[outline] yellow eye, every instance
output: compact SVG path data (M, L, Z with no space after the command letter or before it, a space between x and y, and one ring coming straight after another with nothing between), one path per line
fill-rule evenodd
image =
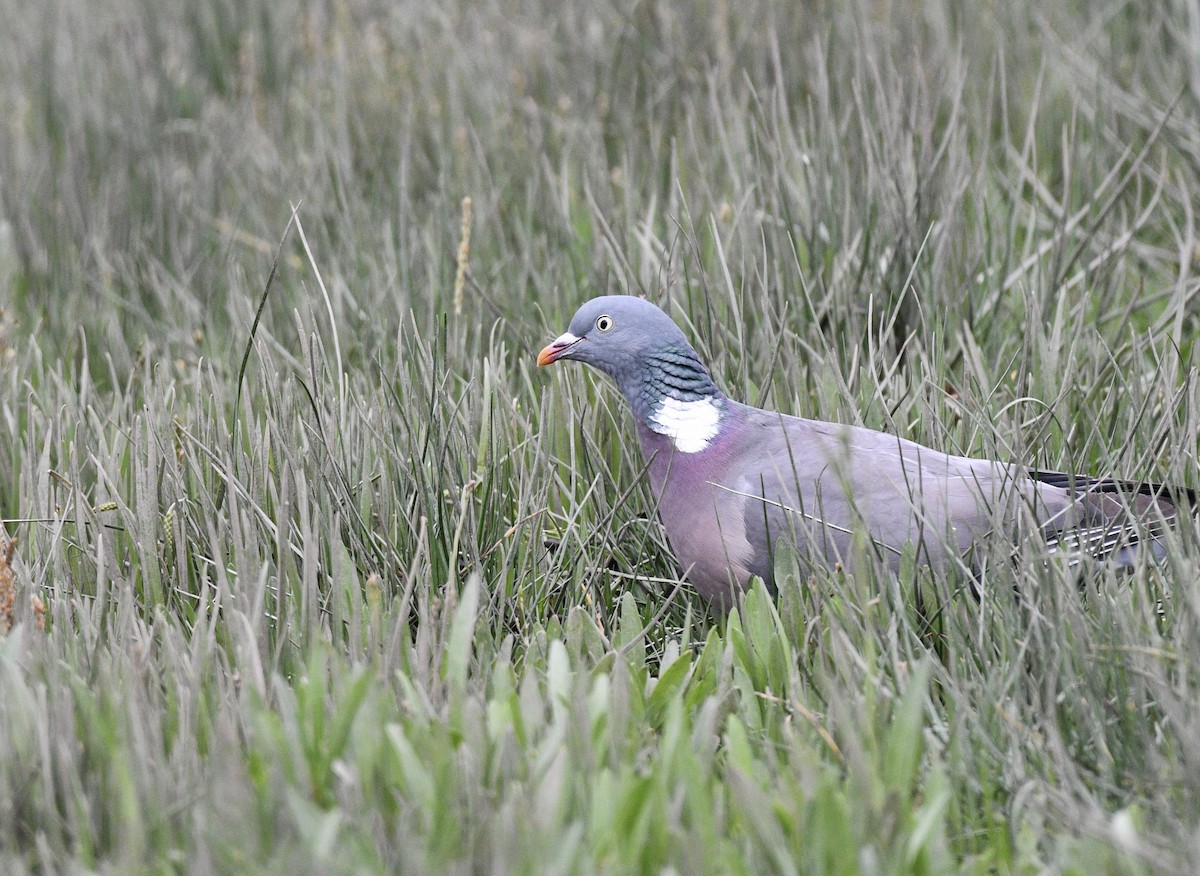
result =
M607 315L601 315L596 320L595 325L598 331L603 332L609 331L613 326L614 322L611 316Z

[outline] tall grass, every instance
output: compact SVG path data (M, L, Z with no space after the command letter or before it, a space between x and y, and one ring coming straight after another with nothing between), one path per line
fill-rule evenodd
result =
M1083 581L1027 552L990 570L979 601L915 568L894 580L811 572L783 557L777 602L756 590L727 618L692 600L656 521L629 419L616 395L582 369L536 373L532 355L590 295L628 291L667 305L731 395L765 406L892 431L947 450L1198 487L1196 178L1200 175L1200 9L1183 0L1152 5L889 3L418 3L56 0L39 15L0 0L0 514L14 547L14 627L0 643L0 867L7 872L1195 872L1200 865L1200 532L1186 524L1167 564L1121 577L1097 568Z

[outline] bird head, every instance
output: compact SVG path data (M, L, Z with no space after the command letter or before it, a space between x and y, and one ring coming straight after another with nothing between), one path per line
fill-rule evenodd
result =
M594 298L584 303L574 315L567 330L539 353L537 362L540 367L564 359L583 362L599 369L624 386L641 373L648 361L661 352L679 349L691 351L691 347L683 333L661 309L646 300L632 296L613 295Z

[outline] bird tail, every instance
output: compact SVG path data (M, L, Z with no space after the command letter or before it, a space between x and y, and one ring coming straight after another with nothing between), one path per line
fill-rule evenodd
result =
M1081 516L1074 525L1047 532L1047 543L1052 553L1065 553L1071 566L1077 565L1088 557L1122 567L1132 567L1144 555L1154 562L1161 562L1167 555L1166 533L1177 529L1181 519L1200 513L1200 494L1189 488L1162 484L1073 475L1059 472L1034 471L1029 476L1042 483L1065 489L1074 494Z

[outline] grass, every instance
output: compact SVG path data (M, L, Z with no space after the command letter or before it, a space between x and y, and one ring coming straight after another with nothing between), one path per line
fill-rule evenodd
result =
M619 290L667 303L733 396L791 412L885 429L948 450L1198 486L1196 177L1200 174L1200 71L1195 3L1132 4L778 3L418 4L61 0L36 17L0 0L0 514L16 544L0 575L14 594L0 645L0 868L6 872L1191 873L1200 868L1200 532L1185 526L1170 562L1123 577L1094 569L1081 589L1067 571L1024 554L989 570L980 602L917 569L891 580L805 570L783 556L777 602L756 589L726 618L692 600L656 523L630 421L615 393L581 368L536 372L532 358L587 296Z

